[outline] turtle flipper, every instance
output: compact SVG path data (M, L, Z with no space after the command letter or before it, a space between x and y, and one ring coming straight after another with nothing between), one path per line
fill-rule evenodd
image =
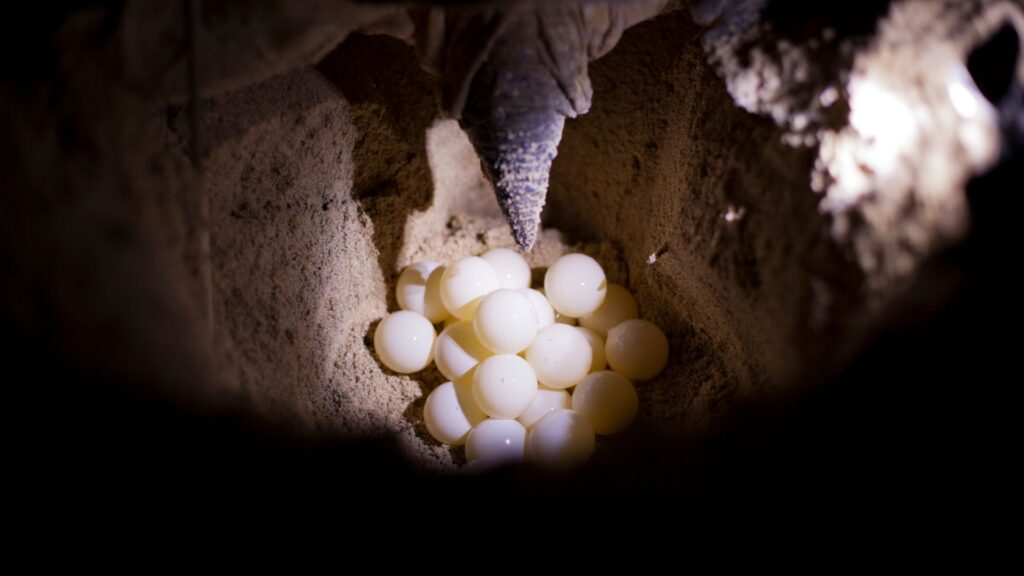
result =
M458 119L476 149L518 245L523 250L531 250L538 235L552 163L556 155L566 119L585 113L590 107L592 91L587 71L588 61L610 51L626 27L655 15L666 4L665 0L635 0L631 3L559 5L460 6L420 9L415 16L418 53L425 68L441 75L442 108L447 116Z

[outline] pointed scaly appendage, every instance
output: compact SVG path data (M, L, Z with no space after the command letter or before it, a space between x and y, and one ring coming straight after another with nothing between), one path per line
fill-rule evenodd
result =
M470 138L480 155L484 169L494 186L498 202L511 227L512 234L519 248L525 251L532 250L540 231L542 210L546 199L552 162L556 156L566 116L552 110L532 112L519 118L506 118L506 122L500 127L486 125L476 126L468 131Z

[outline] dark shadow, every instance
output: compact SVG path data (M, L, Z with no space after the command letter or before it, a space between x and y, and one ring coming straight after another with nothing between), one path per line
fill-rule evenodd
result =
M531 270L531 280L530 287L537 289L542 289L544 285L544 278L548 267L532 267Z
M1006 22L984 42L971 51L967 59L967 68L976 85L988 101L998 107L1010 93L1013 86L1017 70L1020 50L1020 39L1016 29L1010 22Z
M864 0L859 2L841 3L812 3L795 0L770 0L764 8L762 19L770 23L779 36L797 42L801 42L811 38L819 37L824 29L832 29L839 37L871 35L876 31L878 21L888 13L892 0Z

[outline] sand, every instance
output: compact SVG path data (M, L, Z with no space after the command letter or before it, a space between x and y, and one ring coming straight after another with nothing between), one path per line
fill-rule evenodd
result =
M496 247L515 246L465 135L453 121L436 120L426 113L419 117L426 141L421 151L397 150L402 135L380 130L359 139L359 117L373 115L375 105L346 103L323 74L307 68L211 103L207 135L211 143L205 178L211 198L218 340L222 343L224 375L261 416L315 433L356 437L395 434L406 451L426 467L450 468L460 455L430 439L422 423L422 406L428 391L445 380L434 367L412 376L394 374L381 365L372 348L372 332L386 311L397 310L393 286L402 267L421 260L449 261ZM571 248L556 230L547 230L528 259L537 272ZM618 253L606 243L571 247L599 257L613 281L626 277ZM368 147L381 162L372 166L385 174L351 171L351 157L365 154ZM252 125L270 101L276 114ZM365 194L352 195L353 181L359 179Z
M397 308L392 287L403 266L426 259L444 262L514 243L467 139L456 123L437 118L432 79L417 68L411 49L393 39L356 35L314 69L301 69L207 102L203 129L205 182L210 197L216 334L223 380L261 417L312 433L356 437L396 435L407 454L427 468L450 469L461 456L431 439L422 425L421 408L429 390L444 380L434 368L406 377L384 369L372 350L372 332L381 316ZM656 78L640 75L628 84L612 84L613 69L654 54L627 39L620 53L594 65L594 81L606 94L590 114L569 128L555 168L548 227L528 259L537 272L568 250L595 255L612 279L636 291L644 316L660 324L671 339L672 355L663 377L640 385L642 428L684 435L707 428L741 390L774 377L749 319L753 309L728 285L745 282L722 274L757 274L737 246L753 234L720 218L730 205L743 199L702 198L686 155L667 152L707 145L725 151L728 132L704 143L678 126L696 119L703 110L681 111L668 106L672 91L644 106L636 100L657 82L679 84L700 95L695 102L721 102L726 96L699 59L698 45L664 24L639 31L689 51L687 59L667 58ZM740 111L723 109L726 120L750 126ZM184 139L187 128L182 115L171 125ZM711 204L698 210L686 206L691 200ZM706 236L698 246L683 240Z
M439 119L435 80L419 68L413 48L391 37L352 35L313 67L300 65L202 102L202 179L192 172L189 119L181 104L150 101L118 85L117 67L69 50L59 65L65 92L46 98L44 94L1 92L4 114L3 171L15 178L5 212L23 215L1 230L10 255L3 310L20 339L27 337L83 373L143 386L191 408L210 402L304 434L344 438L395 437L411 460L428 469L452 470L460 455L431 440L421 424L422 401L441 376L433 369L409 377L383 369L371 348L374 324L396 305L392 287L402 267L422 259L448 261L513 242L467 138L454 122ZM708 62L700 40L704 31L680 10L627 30L617 48L590 66L594 97L590 113L568 122L553 168L543 235L529 260L538 270L569 249L594 254L612 278L636 293L642 315L662 326L670 340L670 362L662 376L638 386L640 411L636 425L619 440L603 440L605 454L651 432L670 441L692 440L720 426L742 406L797 392L842 366L856 350L877 303L896 290L890 281L877 294L863 291L869 269L849 239L837 238L810 182L816 150L785 145L786 128L740 109ZM213 316L212 346L204 336L204 299L197 246L196 189L200 182L209 198ZM298 44L303 59L327 49L319 42ZM909 277L935 244L928 241L906 270ZM81 30L89 44L102 22L86 20ZM891 238L869 230L884 249Z

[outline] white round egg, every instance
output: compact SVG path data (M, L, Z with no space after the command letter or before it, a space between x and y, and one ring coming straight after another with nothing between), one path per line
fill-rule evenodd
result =
M504 289L523 289L529 287L531 279L531 270L524 257L512 249L504 248L497 248L488 251L481 255L481 258L488 262L493 267L497 274L500 287Z
M660 373L667 363L669 348L668 340L662 330L649 321L641 319L632 319L621 323L610 330L606 339L605 350L608 363L611 369L632 380L643 380L652 378Z
M575 387L572 396L572 408L584 416L590 424L596 434L607 435L615 434L627 428L635 417L638 409L638 398L634 387L630 381L622 375L611 371L599 371L589 375Z
M599 263L592 258L583 254L574 253L561 256L546 272L544 282L544 292L554 309L560 314L573 318L577 318L591 314L598 309L603 302L607 291L607 282L605 274Z
M441 373L450 380L458 381L466 375L482 360L494 354L479 341L471 323L464 321L458 321L445 328L437 338L434 351L434 362Z
M603 338L595 332L586 328L577 327L587 340L591 347L592 357L590 372L594 372L602 370L606 367L607 363L605 352L605 342Z
M551 412L539 420L530 431L527 443L527 454L529 459L540 467L557 470L564 470L582 464L593 454L595 446L594 431L583 415L572 410L560 409Z
M398 373L412 373L426 368L432 360L436 334L432 325L424 316L411 311L399 311L386 316L377 326L374 336L374 344L377 354L385 366Z
M493 352L509 354L515 354L527 348L538 332L538 319L534 306L526 295L516 290L500 289L485 296L477 308L472 321L475 332L480 342Z
M579 318L579 325L595 332L604 337L611 328L626 320L637 318L639 314L636 300L628 290L620 285L609 282L604 302L592 314Z
M492 466L522 462L525 456L525 448L527 432L525 427L516 420L506 419L489 419L481 422L469 432L466 442L466 458L469 462L484 460L488 467Z
M539 388L531 404L517 419L524 426L528 429L532 427L535 423L550 412L559 409L568 409L572 407L572 401L569 393L564 390L559 390L543 388Z
M527 288L519 291L526 295L530 300L536 313L538 320L538 329L543 328L555 322L555 312L543 293L535 289Z
M428 431L435 439L444 444L458 446L464 443L469 432L475 425L486 419L486 415L479 410L472 398L471 391L468 395L459 393L458 385L452 382L446 382L433 390L428 396L424 406L424 420Z
M584 378L590 370L592 362L592 354L590 345L585 336L576 327L555 323L540 330L526 351L525 357L534 370L539 381L547 387L558 389L568 388L576 384Z
M538 389L536 376L533 369L527 361L517 355L501 354L486 358L476 367L473 377L473 394L478 406L485 413L493 418L513 419L517 417L529 407Z
M473 315L478 304L483 297L499 288L498 276L493 267L480 257L467 257L459 260L447 267L442 276L440 290L443 303L451 314L463 320L470 320Z
M415 312L424 316L432 323L440 323L450 316L442 301L440 293L440 284L445 268L436 262L425 261L408 266L402 272L397 282L396 289L396 298L400 308L404 310Z

